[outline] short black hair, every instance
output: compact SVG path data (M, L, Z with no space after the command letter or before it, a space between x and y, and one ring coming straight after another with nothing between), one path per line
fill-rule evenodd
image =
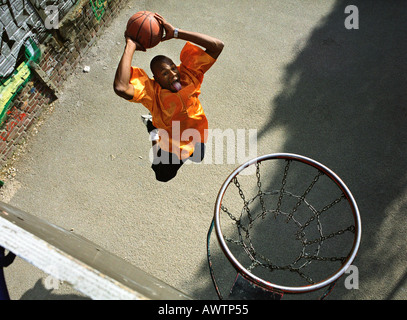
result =
M153 74L155 74L154 69L155 71L156 66L160 63L164 61L166 61L170 63L174 63L173 62L169 57L162 55L157 55L151 60L150 64L150 68Z

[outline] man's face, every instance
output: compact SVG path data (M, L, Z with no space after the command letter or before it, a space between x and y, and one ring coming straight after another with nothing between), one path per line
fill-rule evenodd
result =
M154 75L155 80L159 83L162 88L167 89L173 92L179 91L179 86L177 90L177 82L180 86L180 74L178 69L176 65L169 59L168 60L162 61L155 66Z

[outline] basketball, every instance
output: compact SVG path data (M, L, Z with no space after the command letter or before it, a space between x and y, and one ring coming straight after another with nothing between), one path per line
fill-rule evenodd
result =
M163 28L159 21L154 17L154 13L147 11L139 11L132 16L128 21L126 31L127 36L128 36L142 45L146 49L151 48L155 46L161 41L163 34Z

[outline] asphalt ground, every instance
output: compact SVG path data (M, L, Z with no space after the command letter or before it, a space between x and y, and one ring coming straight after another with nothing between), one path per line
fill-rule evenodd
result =
M329 298L343 300L406 299L406 233L405 214L407 199L405 155L407 151L406 120L406 19L407 11L405 2L317 0L199 1L131 1L94 44L65 85L59 100L48 110L13 164L10 177L3 188L3 201L83 236L196 299L217 299L210 277L206 257L206 238L219 188L231 171L243 161L258 155L286 152L304 155L324 164L338 174L351 190L359 206L363 227L361 247L354 263L358 270L358 289L348 290L342 278ZM233 142L224 141L223 160L210 154L203 165L184 165L175 179L165 184L155 181L149 160L150 142L139 116L146 113L144 107L124 101L114 94L112 84L116 68L124 48L124 28L129 17L139 10L158 12L176 27L209 34L224 41L226 47L217 62L205 76L201 98L211 129L235 133ZM11 299L83 299L82 295L63 283L55 290L46 289L46 275L19 258L5 270ZM133 64L148 70L151 58L157 54L166 54L177 62L184 41L171 40L143 53L136 53ZM359 29L349 30L344 26L347 5L356 5L359 10ZM244 156L233 154L238 131L245 133ZM247 141L251 129L256 130L257 144ZM82 72L85 66L90 66L90 73ZM226 262L220 269L227 270Z

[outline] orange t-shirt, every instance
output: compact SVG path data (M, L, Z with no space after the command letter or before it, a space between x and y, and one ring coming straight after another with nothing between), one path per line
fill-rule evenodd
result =
M179 92L175 93L163 88L153 79L149 78L145 71L139 68L132 67L132 72L130 82L134 87L134 96L131 101L143 104L151 113L153 125L158 128L160 137L159 145L163 150L174 153L181 159L186 159L193 153L195 144L199 142L205 143L207 139L206 132L208 128L208 122L198 97L201 93L200 88L204 77L204 73L217 61L209 55L202 49L189 42L187 42L181 52L180 57L181 64L178 68L180 72L180 80L182 88Z

